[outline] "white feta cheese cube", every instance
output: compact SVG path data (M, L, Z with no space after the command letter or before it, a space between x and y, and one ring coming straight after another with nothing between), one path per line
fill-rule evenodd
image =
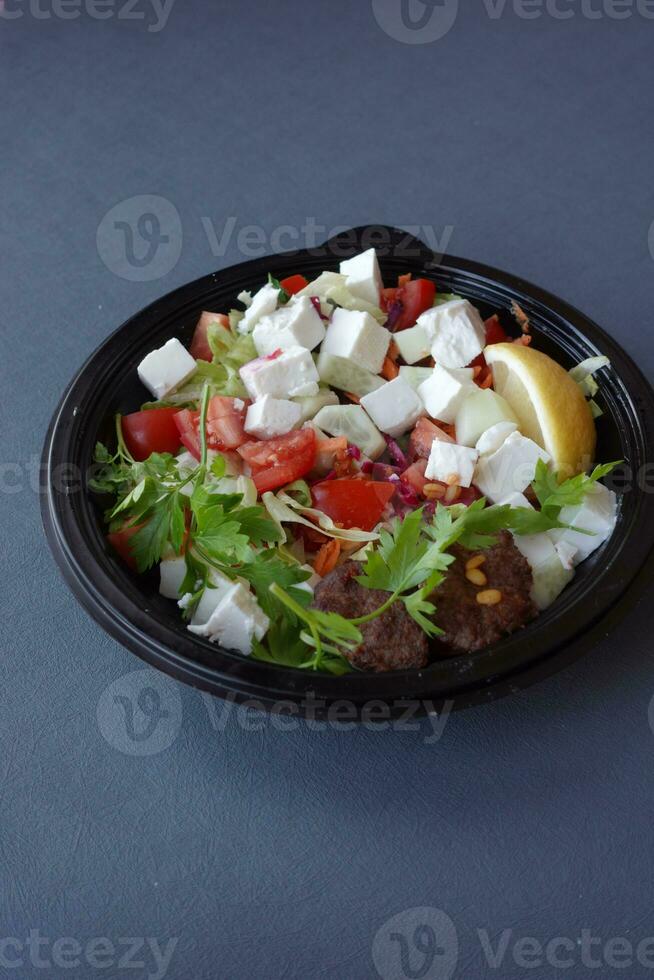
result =
M478 456L477 450L435 439L432 446L425 473L426 479L467 487L471 485Z
M225 647L247 655L251 653L253 637L261 641L267 630L270 622L259 606L255 598L241 582L233 584L226 590L217 606L206 623L202 625L189 625L189 630L197 635L208 637L211 642L218 642Z
M476 444L477 449L481 455L489 455L496 451L510 434L518 429L518 424L508 421L502 421L496 423L488 428L479 438Z
M543 532L527 535L522 535L514 534L513 539L516 546L526 559L533 570L544 563L550 561L557 555L551 539L548 534Z
M460 406L466 397L474 392L479 390L472 380L472 372L465 376L443 366L437 363L428 379L419 385L418 392L428 414L433 418L449 423L453 422Z
M287 399L278 399L269 395L265 395L248 407L244 428L249 433L262 440L269 439L286 434L299 425L302 415L302 411L299 405Z
M220 603L223 597L232 585L231 579L214 569L210 569L207 585L193 614L191 621L191 626L200 628L206 624Z
M340 263L340 274L346 276L346 286L352 294L378 307L380 302L380 295L383 284L375 250L373 247L364 252Z
M318 394L319 375L310 352L304 348L293 347L275 356L256 359L240 368L240 375L250 396L255 400L267 394L277 398L290 398L296 396L309 396Z
M527 535L512 535L515 545L529 563L532 573L531 597L540 611L552 604L573 576L572 567L563 561L558 547L552 543L552 531ZM503 505L507 505L533 510L533 506L522 493L516 492L497 502Z
M279 290L268 282L253 296L250 304L247 308L244 316L239 323L237 328L240 333L247 333L252 331L261 318L274 312L278 304Z
M418 419L425 414L421 399L411 386L399 376L361 398L360 403L379 429L394 438L399 437L414 425Z
M159 567L160 575L160 594L167 598L178 600L180 587L186 575L186 562L183 556L162 560Z
M261 357L270 354L279 349L284 350L297 346L311 350L323 341L325 334L325 325L308 296L299 299L295 298L275 312L261 318L254 328L252 335L257 352Z
M485 344L485 326L477 310L466 300L453 300L430 309L421 314L417 322L432 338L431 354L438 363L446 367L453 368L465 367L481 353Z
M177 338L172 338L161 347L152 351L142 360L137 369L140 380L156 399L162 399L183 385L197 369L197 364L195 360Z
M574 564L576 565L583 561L607 539L615 527L617 516L617 500L615 492L598 483L586 494L582 503L578 505L564 507L560 513L560 521L594 533L589 535L565 529L555 529L549 533L557 544L563 543L575 549Z
M332 354L344 358L349 358L360 366L377 375L381 371L391 339L391 333L383 327L367 312L353 311L337 308L334 312L321 348L322 353Z
M538 460L542 459L548 464L550 460L549 454L534 442L515 431L509 435L494 453L480 458L476 468L474 482L484 496L493 501L501 500L516 492L523 492L534 478Z
M393 335L393 339L404 361L409 365L414 364L430 356L432 343L431 335L427 332L423 326L417 324L410 328L398 331Z

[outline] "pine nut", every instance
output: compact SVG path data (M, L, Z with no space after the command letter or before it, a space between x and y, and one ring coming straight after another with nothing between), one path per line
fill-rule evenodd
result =
M488 589L478 593L476 597L477 602L483 605L495 605L502 601L502 593L496 589Z
M448 486L452 486L459 483L459 474L453 473L447 476L445 481Z
M472 557L466 562L466 570L471 570L477 568L483 564L486 560L486 556L482 554L477 555Z
M426 483L423 488L423 494L428 499L438 499L442 498L446 491L446 488L440 484L436 483Z
M456 485L449 485L445 493L445 501L447 504L451 504L455 502L460 495L461 490L460 486Z
M466 578L475 585L480 586L486 585L488 581L484 573L476 568L466 571Z

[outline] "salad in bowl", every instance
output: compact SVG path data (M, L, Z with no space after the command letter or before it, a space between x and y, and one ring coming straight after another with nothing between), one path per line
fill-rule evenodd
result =
M93 490L105 500L108 543L135 572L144 573L158 565L161 594L176 604L189 632L238 653L285 666L335 673L421 669L433 661L478 651L524 627L557 600L580 564L607 539L616 524L616 494L601 482L617 463L595 464L597 371L608 367L608 358L593 357L569 371L533 345L527 316L514 305L515 336L508 336L497 315L484 320L468 298L440 291L431 279L401 275L397 284L383 284L375 250L370 248L309 282L301 275L269 279L256 291L238 294L239 310L201 313L189 349L174 337L148 354L137 367L145 398L140 411L116 416L116 446L97 445Z

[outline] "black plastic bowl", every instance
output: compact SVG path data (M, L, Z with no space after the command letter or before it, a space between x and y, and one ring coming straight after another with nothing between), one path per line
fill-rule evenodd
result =
M517 278L477 263L448 256L437 258L425 245L399 229L376 226L345 232L319 248L256 259L200 279L165 296L127 321L100 346L69 385L51 422L44 447L42 514L49 545L73 593L104 629L147 662L177 678L214 694L258 701L269 707L278 702L295 702L290 710L322 716L336 701L347 700L360 714L369 702L379 702L370 717L395 716L406 710L407 701L424 711L450 700L459 708L522 688L573 660L621 616L653 569L654 497L647 485L647 456L653 442L654 392L627 354L593 322L557 298ZM476 654L440 661L425 669L378 675L357 673L339 677L278 667L235 654L189 634L174 603L159 596L157 575L136 576L123 566L106 544L100 511L86 485L96 440L112 441L114 413L134 411L145 397L135 369L144 355L174 335L187 344L201 310L230 310L241 290L259 287L270 271L280 278L297 271L312 279L324 268L337 268L339 260L375 245L386 283L406 272L434 279L440 290L468 296L486 315L499 310L504 323L516 332L509 305L516 300L530 317L536 347L549 353L567 368L598 352L610 356L612 368L601 372L598 460L626 460L613 484L621 495L617 528L605 545L577 570L576 577L555 604L531 625Z

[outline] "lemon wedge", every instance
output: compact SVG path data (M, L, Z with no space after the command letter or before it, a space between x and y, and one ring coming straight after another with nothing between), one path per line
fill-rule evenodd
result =
M498 343L486 347L484 354L486 361L492 368L495 389L509 404L517 416L521 432L546 450L552 457L554 468L564 479L586 470L592 465L596 443L596 428L590 409L580 388L564 368L546 354L526 346L510 343Z

